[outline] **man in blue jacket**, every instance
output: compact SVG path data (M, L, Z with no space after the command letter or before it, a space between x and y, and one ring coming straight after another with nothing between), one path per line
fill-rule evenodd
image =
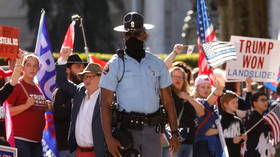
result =
M100 119L100 113L99 96L100 90L98 86L101 74L101 69L100 65L93 63L88 64L84 71L78 74L84 82L76 86L74 83L67 81L66 74L66 63L69 56L72 52L72 50L67 48L63 48L61 57L58 60L58 64L56 68L57 72L56 79L58 87L62 90L68 93L73 99L73 105L71 114L71 118L69 134L68 138L70 150L72 151L76 150L76 157L83 156L94 157L96 156L101 157L105 157L105 142Z

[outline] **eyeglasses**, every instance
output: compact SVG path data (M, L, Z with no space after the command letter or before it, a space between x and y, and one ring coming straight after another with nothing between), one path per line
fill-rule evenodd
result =
M269 100L267 99L259 99L259 101L263 102L267 102Z
M180 80L184 80L185 78L182 76L172 76L172 78Z
M82 79L84 80L87 79L92 79L100 75L84 75Z

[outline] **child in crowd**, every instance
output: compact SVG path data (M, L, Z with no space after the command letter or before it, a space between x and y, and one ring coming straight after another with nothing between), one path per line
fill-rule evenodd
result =
M223 155L223 151L221 146L217 128L216 121L218 118L218 116L216 112L216 105L214 105L217 97L222 95L223 93L223 83L216 80L215 81L216 90L211 91L211 87L210 80L207 75L200 75L196 78L195 82L194 95L204 106L205 115L204 113L204 115L198 118L196 131L195 135L195 139L193 153L193 157L220 157Z
M274 157L275 152L275 148L272 146L271 139L271 130L269 125L264 121L262 121L257 125L247 134L248 138L246 142L245 148L245 157ZM268 97L265 93L261 92L256 92L256 93L252 95L252 103L253 111L249 113L248 119L245 124L246 130L250 129L263 118L264 112L267 110L268 106Z
M236 116L236 112L238 108L238 97L236 93L230 91L226 91L220 98L220 100L221 106L224 112L221 113L222 119L221 118L221 123L223 130L223 132L230 157L237 157L240 155L241 145L241 143L248 137L244 134L243 134L245 130L243 124L241 123L241 119Z

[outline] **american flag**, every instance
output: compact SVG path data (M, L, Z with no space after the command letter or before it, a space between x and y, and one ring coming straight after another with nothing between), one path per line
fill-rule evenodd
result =
M205 53L207 60L210 66L214 68L219 66L226 62L227 61L232 60L236 60L237 58L236 54L236 50L233 43L230 42L214 41L213 42L209 42L202 44L203 49Z
M45 15L45 11L42 11L39 28L38 32L36 45L35 49L35 53L39 58L40 64L40 68L36 76L37 76L38 81L40 88L44 94L47 99L51 100L52 98L52 93L56 86L55 75L55 65L53 57L51 52L51 48L49 40L47 31ZM57 151L56 143L55 128L53 120L53 115L52 111L50 111L45 113L45 117L46 123L43 133L42 142L43 152L43 156L50 157L55 157L59 156L58 149Z
M279 104L273 108L268 114L264 116L264 120L271 126L274 139L274 144L278 144L280 141L280 104Z
M216 36L215 33L214 28L209 17L208 16L208 10L206 6L205 0L197 0L197 25L198 43L199 58L198 60L199 70L199 74L204 74L208 75L212 74L212 70L209 66L205 57L201 44L206 42L210 42L216 40Z

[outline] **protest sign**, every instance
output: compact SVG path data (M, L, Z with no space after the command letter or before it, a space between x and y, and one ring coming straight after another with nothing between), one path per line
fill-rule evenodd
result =
M0 145L0 157L17 157L17 148L11 147Z
M233 42L237 51L237 59L234 61L229 61L227 64L226 73L227 79L245 80L245 78L252 78L252 80L262 82L272 82L277 80L279 67L280 53L279 54L280 48L280 41L267 39L236 36L231 36L231 42Z
M13 59L17 57L18 49L19 51L19 46L18 42L19 40L19 29L11 27L5 26L0 26L0 57L11 58Z

